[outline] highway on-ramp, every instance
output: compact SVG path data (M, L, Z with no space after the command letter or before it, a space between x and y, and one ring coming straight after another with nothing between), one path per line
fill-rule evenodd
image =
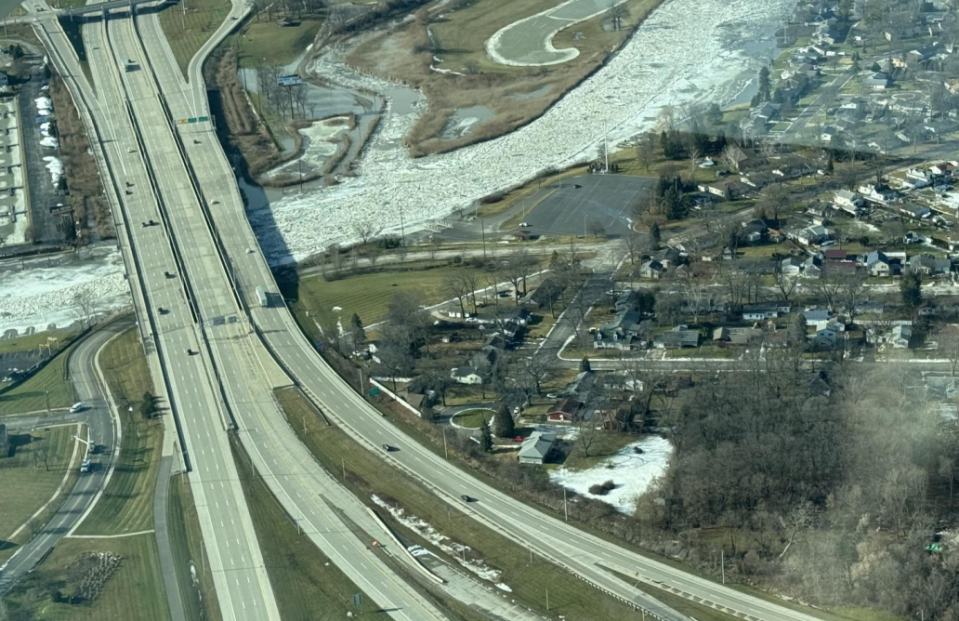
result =
M8 592L24 574L28 572L48 554L59 541L76 527L92 508L106 484L116 452L117 430L111 410L96 372L95 361L97 354L106 343L131 326L129 320L118 320L82 339L71 352L68 363L70 375L76 395L87 406L83 412L49 416L40 415L17 419L16 427L31 428L45 424L60 424L67 421L81 421L86 423L90 440L99 447L98 453L91 455L92 471L80 475L72 490L68 491L56 513L35 537L21 547L17 553L0 571L0 597Z

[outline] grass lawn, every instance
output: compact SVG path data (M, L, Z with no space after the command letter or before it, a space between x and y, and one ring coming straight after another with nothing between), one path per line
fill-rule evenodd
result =
M170 496L168 506L168 521L179 586L187 617L191 621L222 621L220 610L209 564L205 559L199 522L188 480L184 474L173 478L170 484ZM195 569L199 584L199 592L192 582L189 571L180 571L191 567Z
M470 546L473 554L503 572L501 580L512 588L511 599L538 612L544 612L544 592L549 588L551 611L561 611L569 618L587 618L613 621L637 619L637 612L616 600L605 595L568 573L538 557L531 562L527 550L461 513L457 507L449 507L451 518L447 514L447 504L430 492L356 443L335 427L328 427L314 415L306 417L306 429L299 425L294 426L296 433L323 466L332 472L338 472L342 459L348 472L346 483L360 498L365 499L372 493L394 500L410 512L423 519L454 540ZM313 408L298 392L280 389L276 394L278 400L291 419L298 420ZM423 543L416 535L405 531L409 539ZM403 527L395 523L395 527L403 531Z
M60 353L40 371L21 384L0 395L0 417L9 416L44 410L48 404L52 408L61 408L68 407L75 402L73 387L69 384L67 359L73 346ZM49 392L49 404L46 398Z
M494 414L494 412L487 410L468 410L455 416L453 420L460 426L472 429L478 429L481 427L483 420L490 421Z
M49 343L48 338L54 338L58 340L57 346L61 348L67 346L79 333L75 330L56 330L52 331L37 332L30 335L22 335L12 338L0 340L0 354L6 354L31 350L35 350L41 345L45 346Z
M281 616L284 621L332 621L346 618L348 611L360 616L375 615L380 607L365 594L360 609L353 608L352 595L361 592L310 540L305 534L299 534L296 527L274 498L261 477L254 478L248 458L234 445L234 455L241 481Z
M132 328L108 344L101 354L100 363L115 399L119 405L123 435L119 460L109 484L93 512L78 530L78 534L94 534L111 535L147 530L153 527L153 496L160 459L160 447L162 440L162 424L159 419L144 420L135 407L133 413L123 404L138 403L145 391L153 391L147 363L139 343L139 334L136 328Z
M77 425L67 425L32 431L26 434L10 436L14 447L12 456L0 458L0 540L8 540L14 531L30 518L32 514L51 498L67 471L74 448L74 436L77 432ZM31 528L26 528L15 540L22 544L32 536ZM35 522L41 527L45 520L40 516Z
M239 33L229 36L223 44L227 46L238 45L238 62L241 67L255 67L259 65L288 65L304 53L313 40L323 21L319 19L304 19L294 26L281 27L277 21L267 21L264 14L261 21L250 21Z
M12 618L25 618L42 621L167 621L170 617L165 598L155 542L151 535L114 539L63 539L48 558L23 580L5 600ZM87 573L75 564L82 555L102 552L119 554L122 558L120 565L105 583L97 597L91 601L76 605L52 602L49 592L56 587L66 594L72 594ZM16 616L21 611L28 611L32 616Z
M229 0L191 0L187 3L171 6L159 13L160 23L182 73L185 77L190 60L212 35L229 14L230 4ZM184 13L183 6L187 7Z
M343 309L338 313L346 328L353 313L357 313L366 326L384 320L392 296L399 292L410 292L415 294L422 305L432 305L453 297L444 285L444 280L449 277L469 272L477 276L479 285L485 285L486 270L469 267L440 265L426 269L387 269L371 273L347 276L341 279L328 281L319 276L306 278L298 283L298 290L294 291L292 283L280 283L281 291L286 298L296 298L291 308L299 315L300 324L307 327L312 336L313 320L305 316L305 311L309 311L312 317L319 316L334 320L338 314L332 310L335 305Z
M637 588L658 600L663 604L684 615L689 618L699 621L735 621L737 617L694 602L672 593L664 589L657 588L645 583L639 582L619 572L611 571L609 572L628 582L634 583ZM654 610L650 612L659 612Z

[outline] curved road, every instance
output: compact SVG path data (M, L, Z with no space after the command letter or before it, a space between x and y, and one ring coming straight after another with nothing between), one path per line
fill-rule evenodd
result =
M89 407L82 412L31 416L9 419L5 422L15 428L28 429L41 425L68 422L83 422L87 424L91 440L101 448L98 454L91 456L92 472L81 475L53 517L33 539L22 547L0 571L0 596L6 594L20 578L40 562L66 534L75 528L94 505L106 483L115 454L117 431L111 411L96 371L96 355L107 342L133 325L133 317L118 320L84 338L71 353L68 363L70 375L77 398Z

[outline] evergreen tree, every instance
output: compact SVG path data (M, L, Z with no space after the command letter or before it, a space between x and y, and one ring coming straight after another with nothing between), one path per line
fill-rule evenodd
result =
M493 438L490 427L489 422L484 418L481 428L481 446L484 451L488 453L493 453Z
M767 101L771 98L771 85L770 72L767 66L763 66L760 70L758 79L759 83L759 90L757 94L760 103Z
M156 397L147 391L143 396L139 408L142 417L146 419L152 419L155 412L156 402Z
M515 436L515 425L514 420L507 405L501 403L497 409L494 420L494 429L496 437L505 438L511 438Z
M658 249L661 241L661 234L659 224L655 222L650 226L649 233L655 249Z
M903 303L908 307L912 309L918 308L922 303L922 293L921 288L923 277L921 272L914 270L908 270L903 276L900 285L901 294Z
M798 312L787 324L787 337L789 346L801 350L805 348L807 337L807 322L802 312Z
M354 313L351 319L351 333L353 341L353 346L356 350L366 339L365 329L362 321L358 314Z
M590 362L588 358L584 356L580 361L579 370L581 372L591 372L591 366Z

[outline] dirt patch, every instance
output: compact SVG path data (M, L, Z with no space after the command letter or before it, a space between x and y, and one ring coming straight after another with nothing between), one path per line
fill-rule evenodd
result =
M423 91L429 107L406 138L412 157L449 151L508 133L530 122L541 115L564 95L599 68L611 54L618 50L661 0L630 0L625 4L631 16L618 32L603 27L608 20L603 14L575 25L555 37L555 47L575 46L581 53L570 62L546 67L508 67L494 63L485 56L485 41L501 28L516 20L550 7L542 4L526 2L516 8L504 6L500 13L492 7L466 3L452 10L447 6L431 10L421 9L415 18L371 38L357 47L346 59L348 65L362 72L406 83ZM444 140L441 135L455 111L482 105L492 110L494 117L474 127L468 134L452 140ZM535 97L517 98L516 93L537 93Z
M58 74L52 73L49 83L49 92L55 110L59 143L59 156L64 168L64 179L66 186L65 201L74 209L75 219L80 222L81 230L88 233L93 230L98 238L112 238L115 234L110 208L105 198L95 158L92 154L84 126L68 90ZM80 239L91 240L91 235L85 234Z

